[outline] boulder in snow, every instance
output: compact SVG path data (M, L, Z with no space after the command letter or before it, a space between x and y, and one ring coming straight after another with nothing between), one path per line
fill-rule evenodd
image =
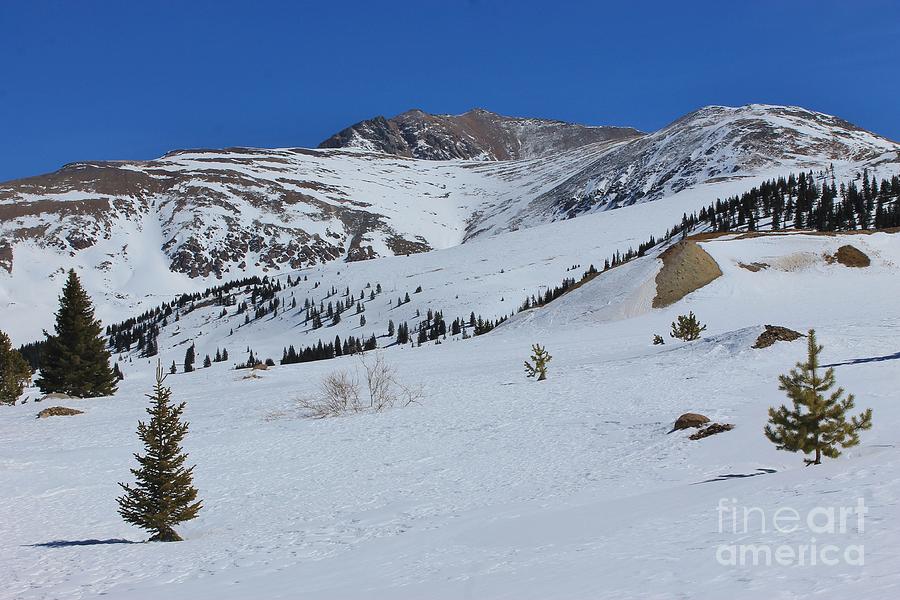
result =
M683 413L676 421L673 426L673 429L668 433L689 428L696 428L709 422L709 418L703 415L696 413Z

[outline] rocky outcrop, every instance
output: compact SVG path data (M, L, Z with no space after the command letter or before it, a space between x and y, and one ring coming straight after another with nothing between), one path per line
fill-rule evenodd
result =
M790 342L804 336L798 332L785 327L769 325L765 325L765 331L759 335L756 341L752 347L758 349L766 348L772 346L775 342L780 341Z
M656 284L657 292L652 304L653 308L662 308L670 305L680 300L688 294L708 284L721 276L722 272L715 260L693 240L684 240L673 245L660 255L663 265L656 277Z
M411 110L389 119L382 116L360 122L339 132L321 143L319 148L357 148L406 157L433 160L465 159L470 160L509 160L535 158L551 155L594 143L616 141L639 137L642 133L632 128L622 127L588 126L552 120L507 117L481 109L475 109L460 115L432 115L419 110Z

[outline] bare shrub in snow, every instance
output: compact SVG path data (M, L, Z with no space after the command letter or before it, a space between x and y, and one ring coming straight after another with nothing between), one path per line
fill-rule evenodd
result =
M369 397L369 407L377 412L395 405L407 406L413 403L417 403L423 397L422 386L409 387L403 384L398 380L395 369L386 363L381 353L375 353L374 359L367 358L365 354L360 356L360 360L365 376L366 385Z
M358 412L363 409L360 399L360 389L356 377L344 371L335 371L326 376L322 381L317 394L311 397L300 399L299 404L301 409L307 412L310 417L321 418L340 415L352 412Z
M376 353L373 359L364 355L360 355L360 365L364 389L359 384L358 370L351 373L344 371L335 371L324 378L317 393L313 396L300 399L299 406L310 417L321 418L368 411L378 412L394 406L407 406L421 400L423 394L421 386L408 386L400 382L393 367L386 362L382 354ZM361 389L365 390L366 398L361 395Z

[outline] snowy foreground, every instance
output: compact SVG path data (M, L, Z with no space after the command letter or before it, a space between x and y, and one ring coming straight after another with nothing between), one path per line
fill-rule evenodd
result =
M299 417L295 400L314 393L323 375L359 364L355 357L272 368L254 380L224 364L168 379L177 399L186 400L191 429L186 442L204 506L199 518L178 528L187 541L173 544L141 544L145 534L123 523L116 513L117 481L127 481L152 372L135 361L115 398L66 401L85 415L36 421L35 403L0 409L0 597L5 598L277 598L848 598L889 598L900 593L900 463L896 452L900 424L900 235L785 236L705 242L725 275L665 310L649 310L656 258L615 269L542 309L523 313L485 337L420 348L383 351L405 381L425 386L421 404L377 413L313 421ZM801 455L779 452L762 435L768 406L784 402L776 380L806 353L803 339L758 350L750 348L765 323L818 331L826 363L835 364L838 382L857 396L857 409L874 408L874 426L859 446L820 466L804 468ZM690 309L710 326L701 342L652 346L649 338ZM693 442L689 430L667 434L676 416L691 410L736 429ZM730 548L751 543L795 555L783 564L726 564ZM548 382L526 380L521 367L532 342L543 342L554 357ZM851 242L872 257L872 267L857 270L825 262L821 256ZM773 516L786 507L801 515L795 531L774 531ZM846 527L827 528L827 515L844 509ZM771 267L754 273L736 263L766 262ZM719 506L738 510L737 527ZM756 509L744 529L742 509ZM861 531L857 511L861 498L865 512Z

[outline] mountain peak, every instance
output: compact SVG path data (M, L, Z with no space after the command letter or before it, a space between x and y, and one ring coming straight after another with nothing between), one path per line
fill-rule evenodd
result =
M427 113L419 109L412 109L391 118L378 117L357 123L322 142L319 148L355 148L415 158L438 160L464 159L469 160L504 160L542 157L600 142L613 142L640 136L641 132L630 128L589 126L553 120L503 116L488 110L476 107L460 115L439 115Z

